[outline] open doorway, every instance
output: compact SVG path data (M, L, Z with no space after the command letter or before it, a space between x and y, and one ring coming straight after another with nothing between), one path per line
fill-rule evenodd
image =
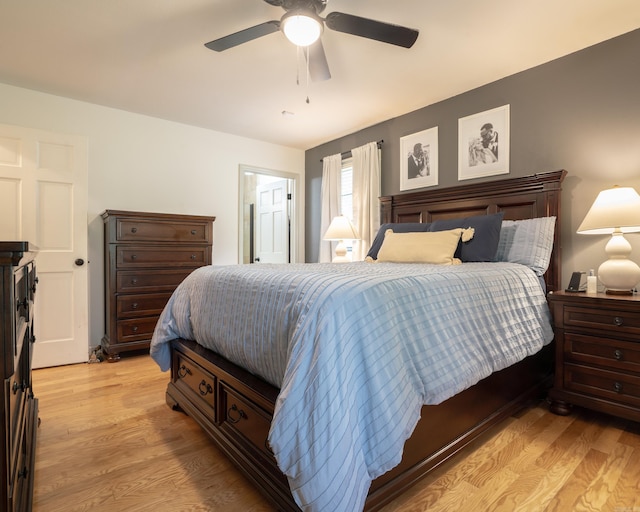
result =
M295 251L297 246L295 223L297 176L289 173L268 170L246 166L240 166L240 176L239 191L240 195L239 236L239 263L288 263L296 261Z

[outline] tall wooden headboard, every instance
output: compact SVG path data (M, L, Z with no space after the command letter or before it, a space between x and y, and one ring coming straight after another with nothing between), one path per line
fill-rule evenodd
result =
M429 190L381 197L381 223L416 222L431 222L438 220L504 212L504 220L516 220L549 216L556 216L556 225L554 247L549 268L544 276L548 292L561 289L561 247L560 242L561 212L560 203L562 182L567 172L563 170L556 171L537 173L529 176L458 186L449 188Z

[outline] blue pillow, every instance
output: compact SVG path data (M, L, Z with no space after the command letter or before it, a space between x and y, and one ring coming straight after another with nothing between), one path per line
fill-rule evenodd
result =
M377 259L378 253L383 243L385 234L387 229L391 229L395 233L422 232L430 231L428 223L408 222L410 223L388 223L381 225L379 230L367 254L367 256L375 260Z
M504 213L500 212L495 214L474 216L470 217L441 220L437 220L431 223L430 231L437 231L448 230L458 228L467 228L471 227L475 229L474 237L470 241L460 243L454 256L458 258L463 262L488 262L495 261Z
M503 221L496 257L496 261L505 261L523 264L535 271L538 276L542 276L546 271L549 265L553 248L556 220L556 216L511 221L507 220Z

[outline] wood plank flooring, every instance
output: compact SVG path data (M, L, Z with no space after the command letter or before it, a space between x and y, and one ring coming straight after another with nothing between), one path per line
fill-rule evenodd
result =
M34 370L34 391L39 401L41 424L38 435L33 512L104 512L181 511L270 512L275 510L211 443L191 419L168 408L163 397L169 374L161 372L148 356L123 357L119 363L86 364ZM542 403L534 404L510 418L385 508L383 512L456 511L531 511L640 512L640 424L580 410L567 417L553 416Z

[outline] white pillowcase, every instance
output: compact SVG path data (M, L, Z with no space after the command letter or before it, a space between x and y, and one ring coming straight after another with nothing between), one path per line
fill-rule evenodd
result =
M432 232L395 233L391 228L387 230L376 261L381 262L412 263L425 263L446 265L461 264L461 260L453 257L462 235L463 240L470 240L473 236L473 229L456 228L451 230Z

